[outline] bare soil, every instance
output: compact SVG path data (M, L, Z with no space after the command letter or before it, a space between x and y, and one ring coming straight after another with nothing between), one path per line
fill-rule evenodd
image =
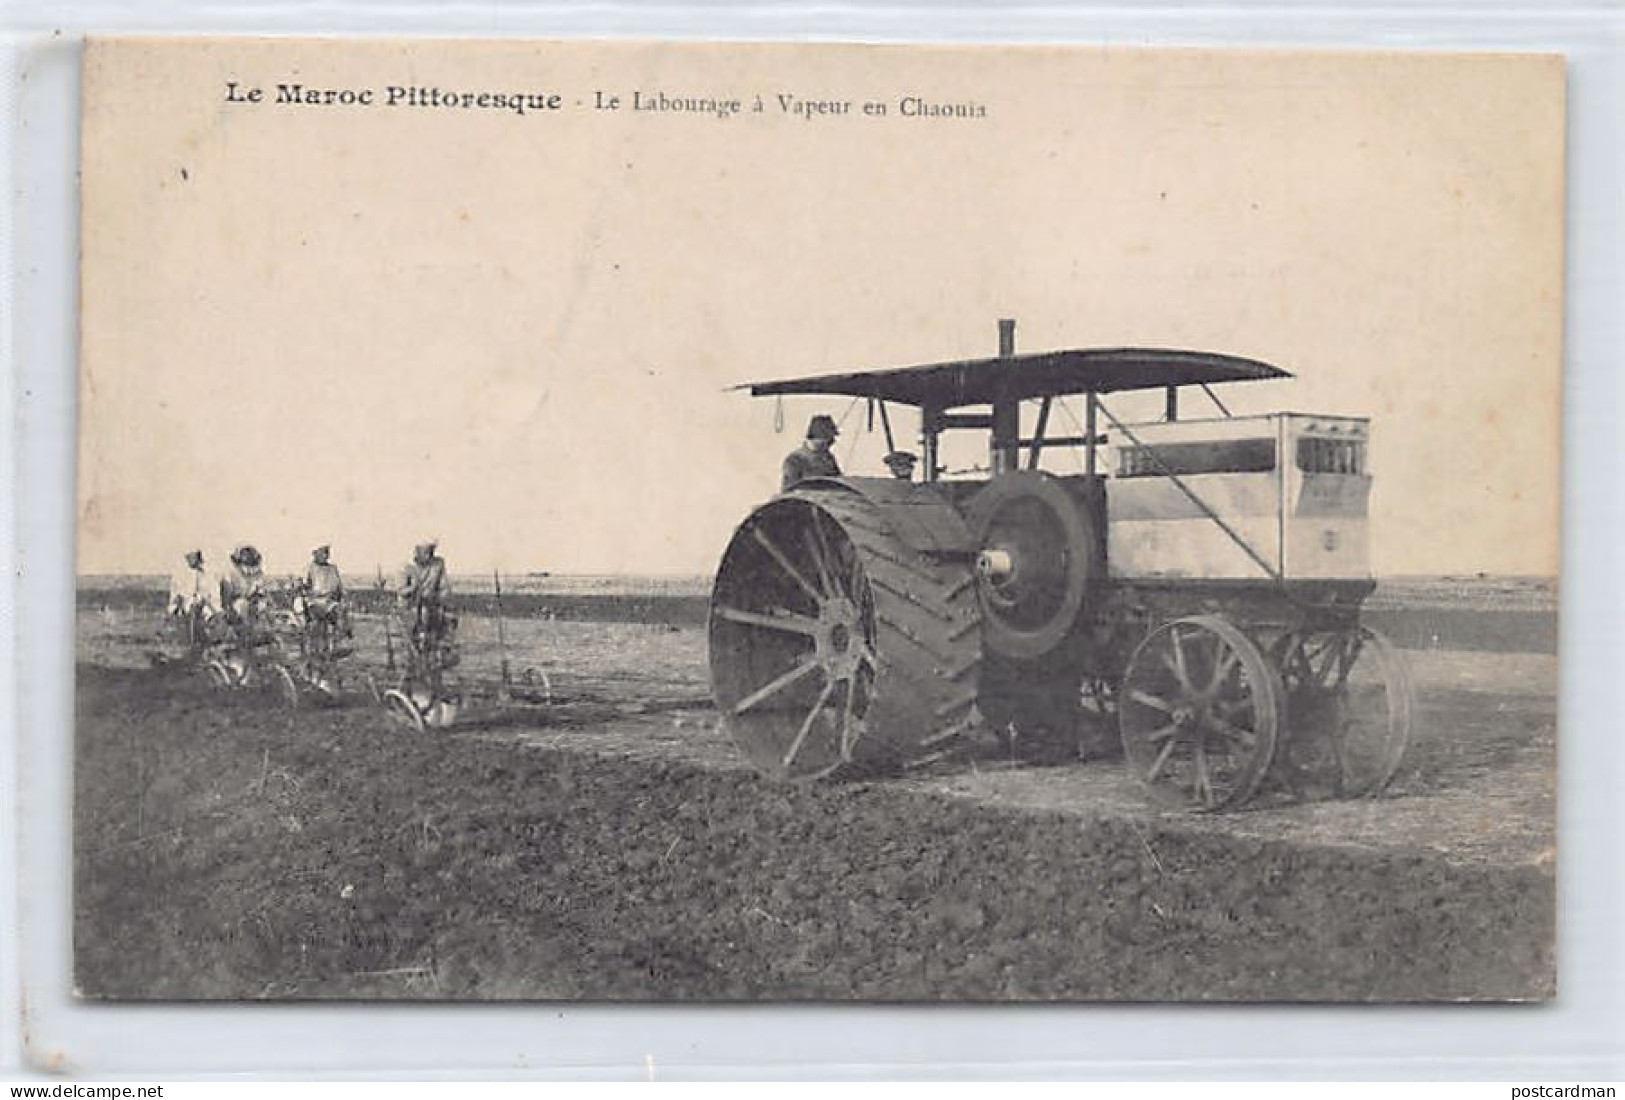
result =
M546 673L552 706L500 706L493 691L500 663L490 620L464 618L464 678L476 703L456 730L418 737L401 731L355 688L340 705L285 711L268 694L214 694L193 669L149 666L150 618L110 610L81 612L76 785L76 980L83 995L100 998L1131 1000L1531 999L1551 996L1554 983L1555 659L1547 655L1411 651L1423 705L1412 755L1389 796L1370 801L1297 803L1280 794L1248 812L1205 817L1152 810L1117 763L1040 766L1007 759L885 782L785 789L742 768L708 705L703 631L692 627L534 620L507 623L511 666ZM370 616L361 622L361 650L376 666L384 629Z

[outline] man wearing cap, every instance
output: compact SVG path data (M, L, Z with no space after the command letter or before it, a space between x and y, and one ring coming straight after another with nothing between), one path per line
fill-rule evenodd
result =
M325 544L312 550L312 563L308 568L303 587L307 603L307 612L310 618L324 620L339 628L345 637L349 637L352 633L344 600L345 593L341 572L330 560L331 547Z
M895 478L904 481L911 481L917 459L913 453L905 451L894 451L889 453L884 457L883 461Z
M842 473L831 448L839 432L834 420L830 415L819 414L812 417L807 430L805 442L785 458L782 468L781 491L787 491L803 480L816 477L838 477Z

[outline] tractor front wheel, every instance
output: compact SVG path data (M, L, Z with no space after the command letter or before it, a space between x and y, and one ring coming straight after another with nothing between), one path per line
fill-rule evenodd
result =
M1335 796L1351 798L1379 795L1399 769L1409 743L1415 712L1415 693L1405 661L1385 635L1361 625L1351 630L1287 635L1282 641L1280 659L1290 733L1282 760L1297 784L1324 782Z
M1257 790L1273 759L1286 702L1280 678L1257 646L1231 622L1215 616L1199 616L1168 622L1148 635L1131 657L1118 698L1119 719L1128 766L1161 803L1202 811L1214 811L1242 805Z

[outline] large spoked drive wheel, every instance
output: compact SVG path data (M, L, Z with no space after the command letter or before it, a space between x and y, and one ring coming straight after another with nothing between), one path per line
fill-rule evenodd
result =
M734 534L718 571L709 622L712 695L741 754L758 770L777 779L810 780L844 769L852 774L924 763L954 752L973 730L979 642L975 588L968 564L939 563L912 549L891 532L884 507L841 490L801 490L780 497L756 510Z
M1410 740L1415 714L1415 692L1406 663L1386 636L1362 625L1351 630L1291 635L1285 640L1280 662L1287 703L1289 735L1285 761L1299 772L1299 780L1324 780L1339 797L1365 797L1380 793L1398 772Z
M1199 616L1166 623L1147 637L1132 655L1117 702L1125 754L1130 768L1160 802L1205 812L1240 806L1256 791L1273 759L1285 704L1280 679L1257 646L1229 621L1213 616Z

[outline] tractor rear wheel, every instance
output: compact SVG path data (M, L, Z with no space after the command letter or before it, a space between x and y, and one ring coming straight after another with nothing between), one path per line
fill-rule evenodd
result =
M950 562L922 553L898 537L883 505L842 489L808 489L789 492L756 509L736 531L718 568L709 620L711 680L721 718L745 758L762 773L778 779L809 780L837 773L856 776L923 764L960 753L980 725L975 708L981 639L974 577L967 561Z

